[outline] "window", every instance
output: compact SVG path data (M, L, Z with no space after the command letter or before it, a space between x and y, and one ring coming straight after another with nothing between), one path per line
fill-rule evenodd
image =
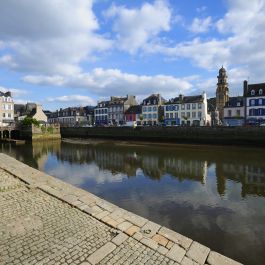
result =
M202 116L202 112L198 112L198 118L202 119L201 118Z
M152 111L152 107L148 107L148 110L149 112Z
M185 110L185 105L183 103L181 106L182 111L183 110Z
M157 114L153 114L153 119L156 119L157 118Z
M230 110L228 110L228 117L231 117L232 115L232 111Z
M185 112L181 112L181 116L182 118L185 117Z
M258 100L259 105L262 105L263 104L263 100L261 99Z
M145 113L144 115L143 113L143 117L145 120L147 115Z
M3 114L3 118L7 117L6 116L4 112Z
M240 110L236 110L236 114L239 118L241 115L241 114Z
M166 118L169 118L169 113L166 113Z
M146 107L143 107L143 112L146 112Z
M175 105L175 110L178 111L179 109L179 105Z
M251 94L252 96L255 95L255 90L251 90Z
M196 118L196 112L192 112L192 118Z
M241 107L240 106L240 102L237 102L237 106Z
M155 105L153 108L153 111L157 111L157 107Z
M200 103L198 103L198 109L201 109L202 108L202 104Z
M178 113L175 113L175 118L178 118Z
M192 109L196 109L196 103L192 103Z
M259 95L262 95L263 94L263 90L261 89L259 89Z
M187 104L187 110L190 110L190 104Z
M170 113L170 117L172 120L173 117L173 113Z
M190 118L190 112L187 112L187 118Z
M8 118L11 118L11 113L8 113Z
M253 99L251 100L250 101L250 105L253 106L255 105L255 100Z
M148 118L151 119L152 118L152 114L148 114Z
M250 109L249 112L249 116L255 116L255 109Z

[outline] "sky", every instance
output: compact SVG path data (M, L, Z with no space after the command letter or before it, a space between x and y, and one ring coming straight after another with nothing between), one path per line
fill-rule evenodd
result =
M0 91L12 91L15 103L36 102L42 104L44 109L55 110L61 107L95 105L100 100L112 96L136 95L139 102L145 97L153 93L161 93L164 98L169 99L180 94L193 95L206 91L208 98L215 95L218 71L223 65L227 70L229 86L231 96L237 96L242 94L243 81L248 79L250 83L265 83L265 0L150 0L143 1L137 0L20 0L0 0Z

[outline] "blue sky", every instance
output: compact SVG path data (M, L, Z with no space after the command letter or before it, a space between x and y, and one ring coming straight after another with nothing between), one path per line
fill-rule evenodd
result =
M97 104L97 100L114 95L134 94L140 100L147 95L160 92L166 99L176 96L180 93L186 95L199 94L206 90L208 97L215 95L218 70L223 64L226 68L229 78L230 96L241 95L243 80L248 79L250 83L265 82L265 33L265 0L222 0L218 1L208 0L150 0L146 1L104 0L20 0L0 1L0 90L12 90L16 103L39 102L46 109L54 110L61 107Z

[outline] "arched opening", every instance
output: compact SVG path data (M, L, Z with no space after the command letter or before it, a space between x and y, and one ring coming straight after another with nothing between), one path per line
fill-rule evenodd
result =
M15 139L16 140L20 139L20 131L18 130L12 130L11 133L11 139Z
M3 133L3 137L4 139L9 138L9 131L8 130L4 130Z

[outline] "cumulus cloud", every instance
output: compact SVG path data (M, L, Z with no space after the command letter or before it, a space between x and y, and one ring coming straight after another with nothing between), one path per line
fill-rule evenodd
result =
M192 84L189 79L189 77L185 78L176 78L172 76L162 75L149 76L147 75L138 75L126 73L116 69L107 69L97 68L88 73L82 73L71 76L26 76L23 80L30 83L41 85L47 85L71 87L84 88L97 95L105 96L130 94L142 96L154 93L161 93L166 96L170 97L174 96L181 91L183 93L187 94L192 88Z
M92 0L57 0L51 1L41 0L37 1L33 0L22 1L10 0L8 1L1 1L0 6L0 49L5 46L5 55L0 58L0 64L4 65L13 69L25 72L45 73L54 74L71 74L80 72L80 68L79 63L89 58L93 52L93 56L97 51L104 51L110 47L111 43L95 32L100 29L97 20L92 10Z
M212 20L211 16L207 16L209 17L202 19L198 18L194 18L192 23L190 27L189 28L190 31L194 33L202 33L207 32L210 28L212 24Z
M113 5L105 12L105 17L114 19L113 30L116 34L117 42L118 47L132 54L136 52L158 35L163 31L170 31L171 10L165 1L160 0L156 0L153 4L148 3L144 3L140 8L132 8L130 9L123 6L119 6Z
M64 96L49 98L46 100L49 102L54 102L67 103L71 103L75 105L96 105L96 101L92 98L88 96L80 95L64 95Z

